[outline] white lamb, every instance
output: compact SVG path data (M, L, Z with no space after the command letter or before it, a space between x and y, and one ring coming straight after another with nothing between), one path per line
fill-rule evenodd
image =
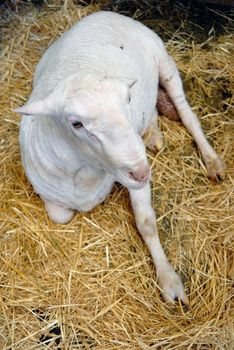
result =
M155 107L159 82L166 90L177 110L183 123L196 141L208 170L208 175L215 178L222 175L224 166L221 160L205 138L197 118L186 101L178 71L173 61L166 51L161 39L152 31L137 21L115 13L107 12L99 12L88 16L80 21L48 48L36 69L32 92L26 105L15 110L23 116L21 124L20 139L22 158L27 177L44 202L49 216L55 223L66 223L73 217L75 210L88 211L103 201L109 193L116 180L128 188L137 226L151 253L157 272L159 285L166 300L172 302L179 297L186 305L188 301L180 278L174 271L167 258L160 243L156 225L155 213L151 205L150 170L142 137L146 130L150 130L149 146L160 148L162 144L162 137L157 125L157 112Z

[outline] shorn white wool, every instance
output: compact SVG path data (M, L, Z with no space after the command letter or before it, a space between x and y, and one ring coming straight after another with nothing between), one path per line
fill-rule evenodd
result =
M50 219L58 223L66 223L72 218L75 210L88 211L104 200L110 191L114 182L118 181L128 188L137 226L150 251L157 270L159 285L166 300L172 302L178 297L185 303L189 303L180 278L175 272L166 257L158 237L155 214L151 204L150 181L150 171L143 142L141 138L146 131L150 129L149 148L160 148L162 144L162 137L157 125L156 99L159 82L164 87L175 106L183 123L196 141L208 170L208 175L217 178L223 174L224 165L204 136L198 120L187 103L179 74L173 61L167 53L161 40L155 33L135 20L110 12L99 12L85 17L48 48L36 68L32 92L26 105L15 110L23 115L20 134L20 140L22 159L27 176L44 202Z

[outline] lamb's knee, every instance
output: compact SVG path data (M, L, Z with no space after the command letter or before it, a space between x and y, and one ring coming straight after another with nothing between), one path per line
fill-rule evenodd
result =
M137 227L139 231L142 235L144 239L149 239L156 234L157 234L156 220L154 215L145 216L141 216L143 217L139 220L137 220Z
M55 204L51 202L47 201L45 201L45 207L50 218L53 222L60 224L65 224L69 222L72 218L74 215L74 211L70 209L66 209Z

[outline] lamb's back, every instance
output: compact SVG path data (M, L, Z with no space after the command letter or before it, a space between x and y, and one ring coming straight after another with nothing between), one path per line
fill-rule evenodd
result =
M46 96L60 80L83 69L88 72L99 72L109 75L118 77L140 78L144 80L149 80L152 76L152 66L155 65L155 51L159 54L163 45L159 37L149 29L133 19L111 12L102 11L88 16L82 19L48 48L38 65L35 73L34 82L34 94L40 94L40 98Z

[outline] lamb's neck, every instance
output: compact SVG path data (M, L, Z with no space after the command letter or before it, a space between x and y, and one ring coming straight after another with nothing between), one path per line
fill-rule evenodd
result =
M56 168L61 169L68 175L73 176L79 169L84 168L89 169L89 172L100 174L101 172L104 178L105 173L98 161L90 154L86 144L76 138L76 137L62 122L58 121L56 117L41 117L36 128L37 135L36 138L39 142L39 147L37 147L37 152L39 151L42 157L48 157L51 162Z
M39 151L43 157L49 157L51 161L55 166L68 172L74 172L82 166L82 156L80 158L79 147L73 135L70 136L67 129L62 125L62 123L56 120L56 117L41 117L35 120L36 123L35 128L37 134L36 138L39 144Z

